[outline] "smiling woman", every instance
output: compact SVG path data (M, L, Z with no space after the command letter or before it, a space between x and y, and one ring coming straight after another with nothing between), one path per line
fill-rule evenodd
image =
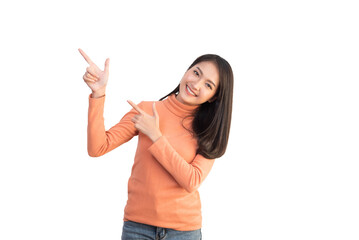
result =
M170 239L201 239L202 218L201 213L201 204L198 189L211 170L215 159L223 155L226 149L231 121L233 86L233 74L230 66L227 61L217 55L209 54L201 56L194 61L185 73L179 85L170 93L156 102L142 102L138 104L128 101L133 108L115 126L105 131L103 114L106 88L109 74L109 59L106 60L104 71L100 70L81 49L78 49L89 65L83 78L92 91L89 97L88 130L88 154L93 157L100 157L138 135L138 145L130 179L128 183L128 199L124 214L124 221L122 239L138 239L145 236L149 239L165 238Z
M219 74L215 63L206 61L207 62L201 62L197 64L187 71L184 75L180 83L180 90L176 98L181 102L188 105L199 105L213 98L216 92L219 81Z
M173 94L177 94L177 99L180 101L190 105L200 105L194 115L192 126L197 138L198 144L197 152L208 158L219 158L225 153L228 141L231 123L233 92L233 73L230 64L220 56L212 54L207 54L197 58L190 66L184 75L180 83L171 93L160 99L161 100Z

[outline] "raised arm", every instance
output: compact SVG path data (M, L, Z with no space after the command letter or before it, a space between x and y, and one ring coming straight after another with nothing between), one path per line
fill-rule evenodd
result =
M103 114L104 112L105 92L109 76L109 58L106 59L104 69L103 71L96 65L82 49L78 49L80 53L89 65L86 69L86 71L83 77L85 83L89 86L93 93L89 97L88 124L87 132L88 130L88 154L93 157L101 156L129 140L138 133L130 119L138 112L132 110L123 117L120 122L107 131L105 130Z
M106 131L105 129L103 116L104 108L105 96L98 98L93 98L89 96L88 126L87 130L88 132L88 138L87 142L88 154L93 157L98 157L103 155L119 146L124 143L128 141L134 136L138 134L138 132L134 126L133 122L130 120L138 113L133 109L126 114L124 116L117 124Z

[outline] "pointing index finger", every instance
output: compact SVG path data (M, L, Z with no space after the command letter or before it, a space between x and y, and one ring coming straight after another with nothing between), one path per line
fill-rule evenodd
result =
M80 49L78 49L80 53L89 64L90 64L94 63L92 61L83 50L79 48Z
M141 114L143 114L144 113L142 109L140 108L134 103L130 100L127 100L127 101L135 110Z

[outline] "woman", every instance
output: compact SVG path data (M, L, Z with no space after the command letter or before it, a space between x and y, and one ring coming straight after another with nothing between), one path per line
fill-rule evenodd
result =
M138 144L131 175L128 184L128 199L125 209L122 239L188 239L201 239L201 230L202 224L200 196L197 190L212 168L215 158L221 157L225 152L228 140L231 120L233 88L233 72L227 61L217 55L209 54L201 56L194 61L185 73L179 85L170 93L156 102L142 102L137 105L132 102L128 101L133 108L114 126L106 131L104 127L103 113L106 87L109 75L109 59L106 59L104 71L100 70L80 48L81 54L89 64L83 78L92 91L89 97L88 130L88 152L90 156L95 157L101 156L128 141L134 136L138 136Z

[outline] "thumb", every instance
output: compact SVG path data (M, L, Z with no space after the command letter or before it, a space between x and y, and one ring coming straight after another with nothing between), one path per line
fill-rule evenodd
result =
M105 66L104 70L107 76L108 74L109 76L109 64L110 60L108 57L105 62Z
M159 118L157 110L155 105L155 101L153 104L153 112L154 116L158 121L159 119Z

